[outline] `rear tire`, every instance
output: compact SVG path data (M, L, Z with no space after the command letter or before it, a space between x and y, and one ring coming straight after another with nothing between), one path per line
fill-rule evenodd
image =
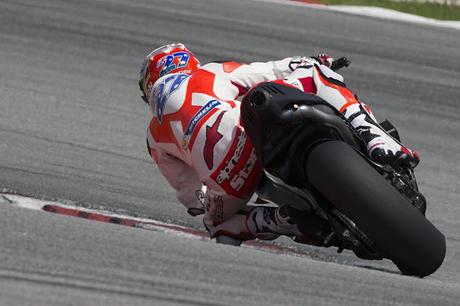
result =
M439 268L445 257L446 248L444 235L438 230L402 195L373 168L352 148L344 142L336 141L328 141L318 145L310 153L305 164L308 181L339 210L350 218L373 242L378 250L395 263L403 274L425 276L432 274Z

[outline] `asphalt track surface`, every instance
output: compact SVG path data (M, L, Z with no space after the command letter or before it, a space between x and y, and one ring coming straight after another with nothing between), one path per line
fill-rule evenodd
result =
M102 208L129 215L142 216L201 229L200 221L186 215L173 193L150 162L145 149L145 132L150 113L140 100L137 85L138 70L144 56L152 48L173 41L185 42L204 62L221 59L236 59L250 61L276 59L291 55L311 55L324 50L335 56L347 56L353 60L352 66L343 72L348 85L370 104L379 118L391 117L407 144L417 149L423 158L417 172L421 189L429 200L428 217L447 237L447 255L443 266L434 274L424 279L402 276L391 263L354 260L348 253L337 257L332 250L310 249L311 256L281 255L255 249L231 247L160 233L67 217L13 207L0 199L0 305L305 305L458 305L460 297L460 171L459 156L460 31L367 18L303 7L248 1L175 0L171 1L88 0L74 1L40 0L0 0L0 189L45 199L53 199L91 208Z

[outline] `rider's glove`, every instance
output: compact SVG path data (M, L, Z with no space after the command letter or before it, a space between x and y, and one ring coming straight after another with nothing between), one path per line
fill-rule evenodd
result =
M348 67L351 63L351 62L348 58L344 57L342 57L340 58L335 60L334 59L330 68L334 71L336 71L344 67Z
M344 57L338 58L339 59L334 59L328 55L326 54L319 54L319 55L315 57L311 57L313 58L321 64L326 66L333 70L334 71L336 71L344 67L348 67L349 66L351 62L348 58Z
M329 68L331 67L334 60L334 59L327 54L323 53L321 53L316 56L312 57L313 58L318 61L321 65L327 66Z

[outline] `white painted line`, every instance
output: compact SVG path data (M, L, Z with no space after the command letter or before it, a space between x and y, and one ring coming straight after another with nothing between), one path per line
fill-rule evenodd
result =
M422 24L438 27L460 30L460 21L438 20L410 14L384 8L376 7L357 6L335 5L329 5L306 3L300 1L286 0L250 0L252 1L273 3L301 7L313 8L317 10L326 10L339 12L347 14L371 17L381 19L390 20L394 20L411 23Z
M411 23L424 24L432 26L441 27L445 27L460 30L460 21L448 21L438 20L421 16L414 15L385 8L376 7L358 6L354 6L338 5L336 6L329 6L330 10L352 14L357 15L372 17L380 19L394 20Z
M89 220L115 224L165 233L173 234L180 237L189 238L206 241L211 241L208 233L205 231L145 218L134 217L126 215L117 214L109 211L98 210L63 204L57 202L40 200L23 196L5 193L0 193L0 203L5 202L9 205L29 209L59 214L60 215L83 218ZM255 249L268 251L274 253L298 256L308 256L308 254L300 252L291 247L287 247L270 244L260 241L245 241L242 246Z
M134 223L139 223L134 226L145 229L176 233L181 232L185 234L190 235L196 238L198 236L187 233L194 229L178 225L171 224L151 219L128 216L115 213L108 211L90 209L82 207L63 204L58 202L40 200L28 197L17 195L0 193L0 196L7 200L11 205L23 208L43 211L45 206L50 205L78 212L83 212L111 218L117 218L121 220L128 220ZM207 233L202 231L200 232Z
M10 204L20 207L35 210L41 210L43 206L50 203L51 202L45 201L43 201L31 198L19 196L17 195L4 194L0 194L3 198L10 202Z

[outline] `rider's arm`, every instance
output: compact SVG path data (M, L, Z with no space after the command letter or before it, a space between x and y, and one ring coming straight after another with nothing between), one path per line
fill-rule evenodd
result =
M233 70L228 72L229 73L231 80L246 86L251 87L258 83L265 81L270 81L283 78L290 74L294 70L290 64L292 59L291 57L276 61L260 62L255 62L248 64L242 64L238 67ZM228 71L230 69L224 69L232 64L228 63L224 63L222 64L224 72Z
M229 194L212 180L205 176L200 178L194 169L179 159L166 153L156 150L149 146L149 151L152 158L157 164L160 171L171 186L175 189L178 200L188 209L188 213L192 215L198 215L205 212L204 204L206 203L206 208L208 212L206 219L207 226L216 225L222 223L225 219L239 211L250 198L243 198L235 197ZM201 181L205 182L208 188L203 188Z
M278 79L282 79L291 73L294 70L290 66L292 58L289 57L278 61L258 62L247 64L234 62L210 63L201 68L220 75L226 75L232 83L243 88L249 88L263 81L272 81Z
M322 62L317 58L296 56L298 57L289 57L278 61L256 62L248 64L244 64L235 62L211 63L201 67L218 75L225 75L230 80L232 84L238 88L240 95L245 93L250 88L261 82L278 80L288 78L297 68L301 67L317 65L323 69L330 71L326 61Z
M204 212L203 206L200 200L202 193L202 185L194 169L179 159L169 154L156 149L149 145L148 149L151 156L158 166L159 169L170 185L175 189L177 198L188 210L191 215L196 215Z

